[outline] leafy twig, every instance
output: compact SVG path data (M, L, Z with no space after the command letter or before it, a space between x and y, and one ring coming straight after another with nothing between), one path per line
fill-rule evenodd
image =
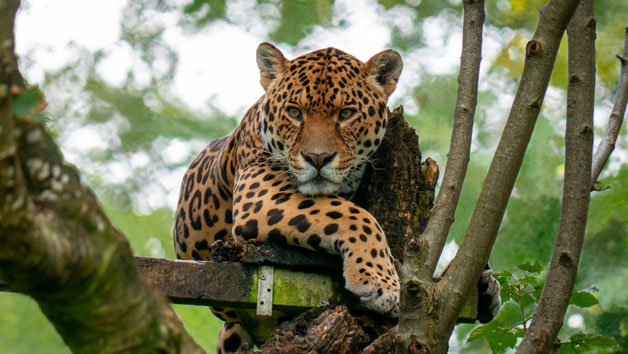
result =
M523 322L522 321L524 331L528 329L527 328L526 324L527 322L525 314L525 310L523 302L523 297L526 295L522 294L521 293L521 286L522 285L518 284L517 289L519 293L519 302L521 315Z
M615 100L604 135L597 148L593 158L591 180L591 185L594 185L614 148L622 125L628 99L628 26L625 33L623 56L616 56L620 59L621 67L620 76L617 87Z
M543 353L552 352L552 346L563 323L564 315L567 308L577 272L585 231L590 194L591 164L593 141L593 113L595 82L595 20L593 16L593 0L582 0L568 27L568 57L569 79L567 103L567 124L565 138L566 157L562 207L559 228L552 258L540 300L529 328L516 353Z

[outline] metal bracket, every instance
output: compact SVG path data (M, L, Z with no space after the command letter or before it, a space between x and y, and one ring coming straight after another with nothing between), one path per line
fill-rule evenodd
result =
M261 265L258 272L258 286L257 303L256 314L259 316L272 316L273 294L274 268L273 266Z

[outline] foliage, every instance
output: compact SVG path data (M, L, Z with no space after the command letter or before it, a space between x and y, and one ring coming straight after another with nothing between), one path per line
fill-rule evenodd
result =
M585 322L588 328L600 334L604 334L617 340L622 349L628 348L628 304L623 287L628 272L625 263L625 256L628 251L628 211L625 207L628 196L628 188L625 182L628 177L628 170L624 165L614 176L604 179L604 183L610 185L611 188L593 195L589 212L588 235L585 240L584 249L577 281L581 287L594 287L600 289L597 297L600 303L601 310L585 315Z
M301 1L296 0L292 1L283 1L281 8L281 15L283 19L280 24L274 31L269 34L269 38L273 41L279 43L285 42L291 45L295 45L309 33L314 25L323 24L331 20L332 10L332 0ZM292 16L292 14L300 14L300 16Z
M537 261L533 263L527 262L518 265L518 275L514 275L508 270L495 274L495 278L500 282L502 300L504 304L497 318L488 324L480 326L472 330L468 338L469 342L483 339L487 341L493 353L504 353L510 348L515 348L518 340L524 336L529 322L537 306L543 287L542 282L544 278L543 272L544 266ZM594 349L609 349L618 343L615 339L602 335L578 332L569 336L569 341L561 342L557 353L584 353ZM590 308L600 303L590 289L582 291L574 291L570 299L570 304L583 308Z
M506 328L505 323L499 320L495 320L488 324L480 327L472 331L468 341L472 341L481 338L485 338L489 344L491 349L495 353L503 352L508 348L514 348L517 342L517 339L523 337L525 332L522 328L516 327Z

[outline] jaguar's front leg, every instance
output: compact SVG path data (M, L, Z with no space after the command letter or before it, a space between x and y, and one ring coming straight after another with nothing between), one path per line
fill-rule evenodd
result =
M333 196L327 197L309 197L299 192L282 171L272 170L269 165L262 164L236 173L233 200L233 234L236 239L245 240L254 239L298 246L330 253L340 254L343 260L343 273L346 288L358 296L366 307L381 313L398 314L399 281L383 231L372 215L348 200Z

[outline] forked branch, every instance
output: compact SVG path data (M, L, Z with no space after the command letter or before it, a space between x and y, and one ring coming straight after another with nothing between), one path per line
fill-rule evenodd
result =
M426 327L432 319L424 313L435 313L434 309L437 303L433 295L435 286L432 279L433 273L453 222L469 159L474 117L477 101L478 82L481 57L483 24L485 17L484 0L464 0L463 43L458 81L458 93L453 125L453 130L445 173L435 206L432 210L426 229L422 234L413 238L406 244L403 266L400 273L402 289L400 303L401 312L396 334L397 352L412 352L412 347L417 344L416 339L425 346L442 346L442 339L431 337Z
M497 235L502 218L525 154L537 118L539 114L551 74L562 35L578 4L579 0L551 0L541 12L540 20L533 38L527 44L525 54L525 64L520 83L504 130L490 167L464 238L457 253L447 273L438 285L442 289L443 301L440 307L440 319L436 329L437 333L449 334L453 329L457 314L470 290L476 283L486 264Z
M475 111L476 110L480 64L482 56L482 43L483 25L485 17L484 1L464 0L462 55L461 55L456 106L454 114L453 127L446 167L437 199L425 231L422 236L427 244L427 254L424 262L421 267L422 279L431 279L450 230L459 200L469 160Z
M595 79L595 25L593 0L583 0L568 27L569 43L568 55L569 75L566 137L566 154L563 202L558 233L552 258L541 297L530 326L516 353L552 353L555 349L555 340L564 320L564 316L572 293L583 243L585 232L591 185L596 179L613 149L625 110L626 102L625 60L622 58L622 74L613 111L605 136L598 149L594 162L598 171L592 171L591 162L593 143L593 114Z

